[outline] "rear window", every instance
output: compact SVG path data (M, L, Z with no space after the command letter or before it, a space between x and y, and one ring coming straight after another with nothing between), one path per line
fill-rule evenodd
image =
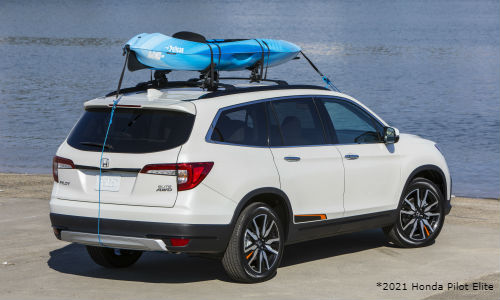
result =
M187 113L164 110L157 110L122 108L116 108L106 144L105 152L134 153L141 153L162 151L177 147L185 143L188 139L194 123L195 116ZM87 109L70 134L67 143L78 150L101 152L110 116L111 108L91 108Z

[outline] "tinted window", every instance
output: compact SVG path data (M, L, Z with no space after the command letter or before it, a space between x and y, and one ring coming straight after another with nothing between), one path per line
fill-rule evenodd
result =
M317 145L325 143L323 128L313 101L307 98L301 99L296 99L271 101L271 102L280 126L284 144L288 146L311 145Z
M272 146L282 146L283 144L282 138L278 121L276 117L276 114L271 106L271 102L268 102L266 108L268 116L268 123L269 141L269 145Z
M340 101L323 99L323 102L326 110L332 121L335 132L337 136L337 139L340 144L359 143L375 143L380 142L380 133L381 127L376 125L373 119L363 110L352 104Z
M161 151L171 149L184 144L188 139L193 126L195 116L190 114L179 112L160 110L132 109L128 108L117 108L115 113L106 144L108 146L105 150L109 152L132 153L141 153ZM88 151L101 152L110 116L110 108L93 108L86 111L73 129L68 138L68 144L77 149Z
M267 146L267 140L266 118L265 109L265 103L260 103L247 105L225 110L221 113L213 130L211 140L216 141L243 145L258 146Z

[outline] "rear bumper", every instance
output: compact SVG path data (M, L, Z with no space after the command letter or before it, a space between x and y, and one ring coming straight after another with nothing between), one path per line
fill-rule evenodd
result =
M225 251L231 235L232 229L231 225L197 224L181 224L135 221L111 219L100 219L99 228L102 244L107 247L140 250L147 250L192 253L221 253ZM60 238L66 241L79 243L89 245L98 245L97 228L98 220L96 218L76 216L51 213L50 216L52 227L60 231ZM178 247L171 246L170 238L182 238L191 240L186 246Z
M65 241L94 246L104 246L114 248L134 250L151 251L168 251L165 242L160 239L153 239L133 237L119 236L108 235L100 234L100 242L97 234L89 233L77 232L66 230L60 231L60 239Z

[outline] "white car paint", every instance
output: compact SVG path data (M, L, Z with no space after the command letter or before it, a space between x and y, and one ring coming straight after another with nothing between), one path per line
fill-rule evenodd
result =
M451 192L449 171L444 158L432 142L412 135L401 134L396 144L326 145L307 147L270 148L219 144L207 142L206 136L219 109L257 100L300 95L325 95L349 100L362 107L382 124L388 126L382 119L355 99L342 93L313 89L278 90L242 93L207 99L195 99L208 92L194 91L168 91L161 93L135 93L123 95L120 99L119 105L140 105L144 108L181 111L196 115L193 129L188 141L181 146L170 150L144 154L105 153L104 156L110 160L111 168L141 168L148 164L214 161L214 166L203 182L194 189L177 192L175 176L167 176L144 174L114 173L121 178L119 192L101 191L101 218L124 220L187 224L229 224L233 218L238 204L249 192L261 188L274 188L282 190L289 197L294 215L311 214L326 214L328 219L332 219L394 209L398 206L400 197L409 176L417 168L426 165L434 165L440 168L446 177L448 200ZM98 217L98 194L95 188L97 170L59 169L59 182L55 182L50 203L51 213L88 217ZM81 151L71 147L65 140L57 151L57 155L72 160L76 164L99 168L100 152ZM93 99L85 103L85 107L110 106L115 97ZM154 191L157 185L170 185L174 190L159 194ZM297 162L286 162L284 156L297 156L302 158ZM345 154L358 154L359 160L346 160Z

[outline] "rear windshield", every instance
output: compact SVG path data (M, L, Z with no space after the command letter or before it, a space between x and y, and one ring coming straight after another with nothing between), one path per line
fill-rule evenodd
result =
M185 143L189 137L193 126L195 116L187 113L164 110L156 110L121 108L117 108L109 132L105 152L136 153L156 152L171 149L179 146ZM69 145L80 150L101 152L109 120L111 108L91 108L87 109L70 134L67 141Z

